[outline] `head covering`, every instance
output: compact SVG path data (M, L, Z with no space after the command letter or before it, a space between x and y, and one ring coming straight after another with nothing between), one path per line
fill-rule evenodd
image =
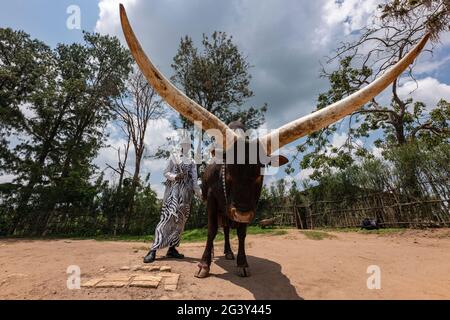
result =
M187 161L192 157L191 153L192 141L189 132L185 131L183 131L179 140L178 155L178 157L183 159L183 161Z
M190 135L188 133L184 133L181 138L180 141L180 145L187 145L191 146L192 145L192 141Z

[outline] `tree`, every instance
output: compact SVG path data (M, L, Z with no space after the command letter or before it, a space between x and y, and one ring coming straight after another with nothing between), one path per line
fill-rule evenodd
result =
M301 167L316 169L312 177L317 180L324 171L328 174L334 169L344 169L352 165L356 157L369 158L374 156L361 144L363 139L376 132L382 132L381 137L375 141L375 145L385 151L418 140L426 140L431 147L446 142L450 136L449 128L450 104L443 99L435 106L427 106L422 102L410 98L402 99L398 91L400 78L392 84L390 103L384 103L375 98L363 108L338 123L313 134L308 137L306 142L298 147L299 152L307 152L301 163ZM450 9L447 1L395 1L380 6L373 23L361 30L356 41L342 44L328 62L338 61L338 69L331 72L323 71L323 75L330 81L330 89L319 96L317 108L318 110L355 92L381 74L402 57L421 39L425 32L430 32L434 40L438 40L443 31L448 30ZM347 138L343 146L332 146L331 137L339 130L347 132ZM413 65L406 76L414 80ZM411 171L411 185L415 184L413 175Z
M32 99L32 96L40 92L45 88L46 80L51 73L52 64L47 63L53 59L53 54L49 47L42 42L30 38L29 35L21 31L14 31L9 28L0 28L0 167L4 170L10 170L12 162L16 161L16 154L12 153L8 145L11 139L11 135L15 132L26 130L27 126L26 120L23 113L19 108Z
M251 77L249 73L250 65L234 43L232 37L223 32L214 32L210 38L204 35L202 41L203 51L201 52L195 47L191 38L187 36L181 40L179 48L172 65L175 73L172 79L188 96L226 123L240 119L249 128L258 128L264 121L264 116L267 106L245 108L244 103L253 96L250 86ZM182 118L183 129L192 129L192 124Z
M121 123L121 127L128 141L131 141L134 147L135 163L135 167L130 190L128 197L128 218L123 223L124 228L128 224L127 222L133 210L135 194L140 180L141 163L145 152L145 138L149 122L161 118L165 112L162 101L159 97L154 89L150 86L142 73L135 66L134 71L127 82L126 91L116 101L113 109L116 116ZM121 177L117 190L121 190L125 166L119 162L119 168L121 167ZM126 151L125 160L128 154L128 145Z
M1 154L1 160L5 165L2 169L16 176L16 181L20 186L17 198L18 202L10 233L14 233L21 223L24 227L32 228L34 233L43 233L58 209L84 206L87 199L93 199L95 191L90 181L95 170L92 162L105 138L104 129L111 116L111 107L115 97L119 96L124 89L124 81L130 71L131 58L127 50L123 48L117 38L84 33L84 44L59 45L53 50L41 42L34 40L22 32L2 29L1 63L8 66L2 72L2 109L8 111L9 116L0 118L1 127L15 130L15 134L5 138L7 151ZM20 90L14 90L16 82L23 78L29 84ZM16 60L12 63L8 62L12 56Z
M395 0L381 5L380 4L381 18L384 22L399 22L404 23L419 22L420 26L425 26L426 30L437 40L443 32L450 30L450 2L447 0Z
M122 153L121 147L118 148L117 153L117 168L109 164L106 164L108 168L112 170L119 175L117 186L109 188L107 187L105 188L108 193L110 202L105 211L108 221L108 230L113 230L113 235L116 237L119 226L119 210L123 211L127 208L122 208L123 200L123 187L125 179L126 168L128 163L129 151L131 144L131 135L128 127L121 126L121 130L125 131L126 138L126 142L123 147L124 147L124 151Z

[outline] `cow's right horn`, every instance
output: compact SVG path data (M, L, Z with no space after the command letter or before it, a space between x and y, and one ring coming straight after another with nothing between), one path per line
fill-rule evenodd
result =
M345 98L327 107L308 115L293 121L281 127L260 139L269 155L278 149L298 139L328 126L343 118L362 107L366 103L379 94L397 79L419 55L429 39L430 35L426 34L414 48L381 76L365 87Z

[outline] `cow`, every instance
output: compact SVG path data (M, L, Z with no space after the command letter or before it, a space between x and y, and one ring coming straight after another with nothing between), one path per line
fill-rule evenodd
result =
M203 278L209 275L212 256L213 242L218 230L219 225L223 226L225 245L224 252L226 260L234 260L234 254L231 248L229 238L230 227L237 229L239 245L237 259L238 276L247 277L250 273L245 253L245 242L247 225L255 218L257 204L260 197L263 184L263 177L264 167L268 165L282 166L289 161L283 156L277 156L269 158L259 156L260 145L256 144L253 150L256 156L253 162L251 158L252 149L251 142L244 138L243 148L239 151L239 142L234 143L229 150L222 154L222 161L208 165L202 177L202 192L204 199L207 203L208 225L208 236L206 245L196 277ZM246 132L245 126L239 122L229 123L230 130ZM237 160L240 151L244 157L241 161ZM232 152L232 159L227 159L228 152Z
M271 165L281 166L287 162L286 157L273 155L282 147L318 130L322 129L355 112L383 91L399 77L418 56L431 36L427 33L410 51L386 72L365 87L345 98L325 108L295 120L261 137L251 139L244 135L240 135L236 131L245 131L245 127L239 123L227 125L211 113L191 99L178 89L160 72L146 55L141 46L130 24L124 7L120 4L120 15L122 28L131 53L143 74L156 91L172 108L213 137L221 148L224 161L219 161L209 165L203 177L203 198L207 202L208 218L208 238L199 268L195 275L200 278L209 276L214 239L220 222L224 227L225 239L225 258L235 259L229 243L229 231L231 226L237 229L239 244L237 259L238 275L244 277L250 276L245 250L246 229L254 217L264 178L261 168ZM243 151L243 161L236 161ZM257 155L255 160L254 154L255 145Z

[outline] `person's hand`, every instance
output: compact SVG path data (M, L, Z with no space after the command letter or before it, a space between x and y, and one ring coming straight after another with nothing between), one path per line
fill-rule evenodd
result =
M178 181L183 180L185 178L186 174L184 173L180 173L176 176L175 180Z

